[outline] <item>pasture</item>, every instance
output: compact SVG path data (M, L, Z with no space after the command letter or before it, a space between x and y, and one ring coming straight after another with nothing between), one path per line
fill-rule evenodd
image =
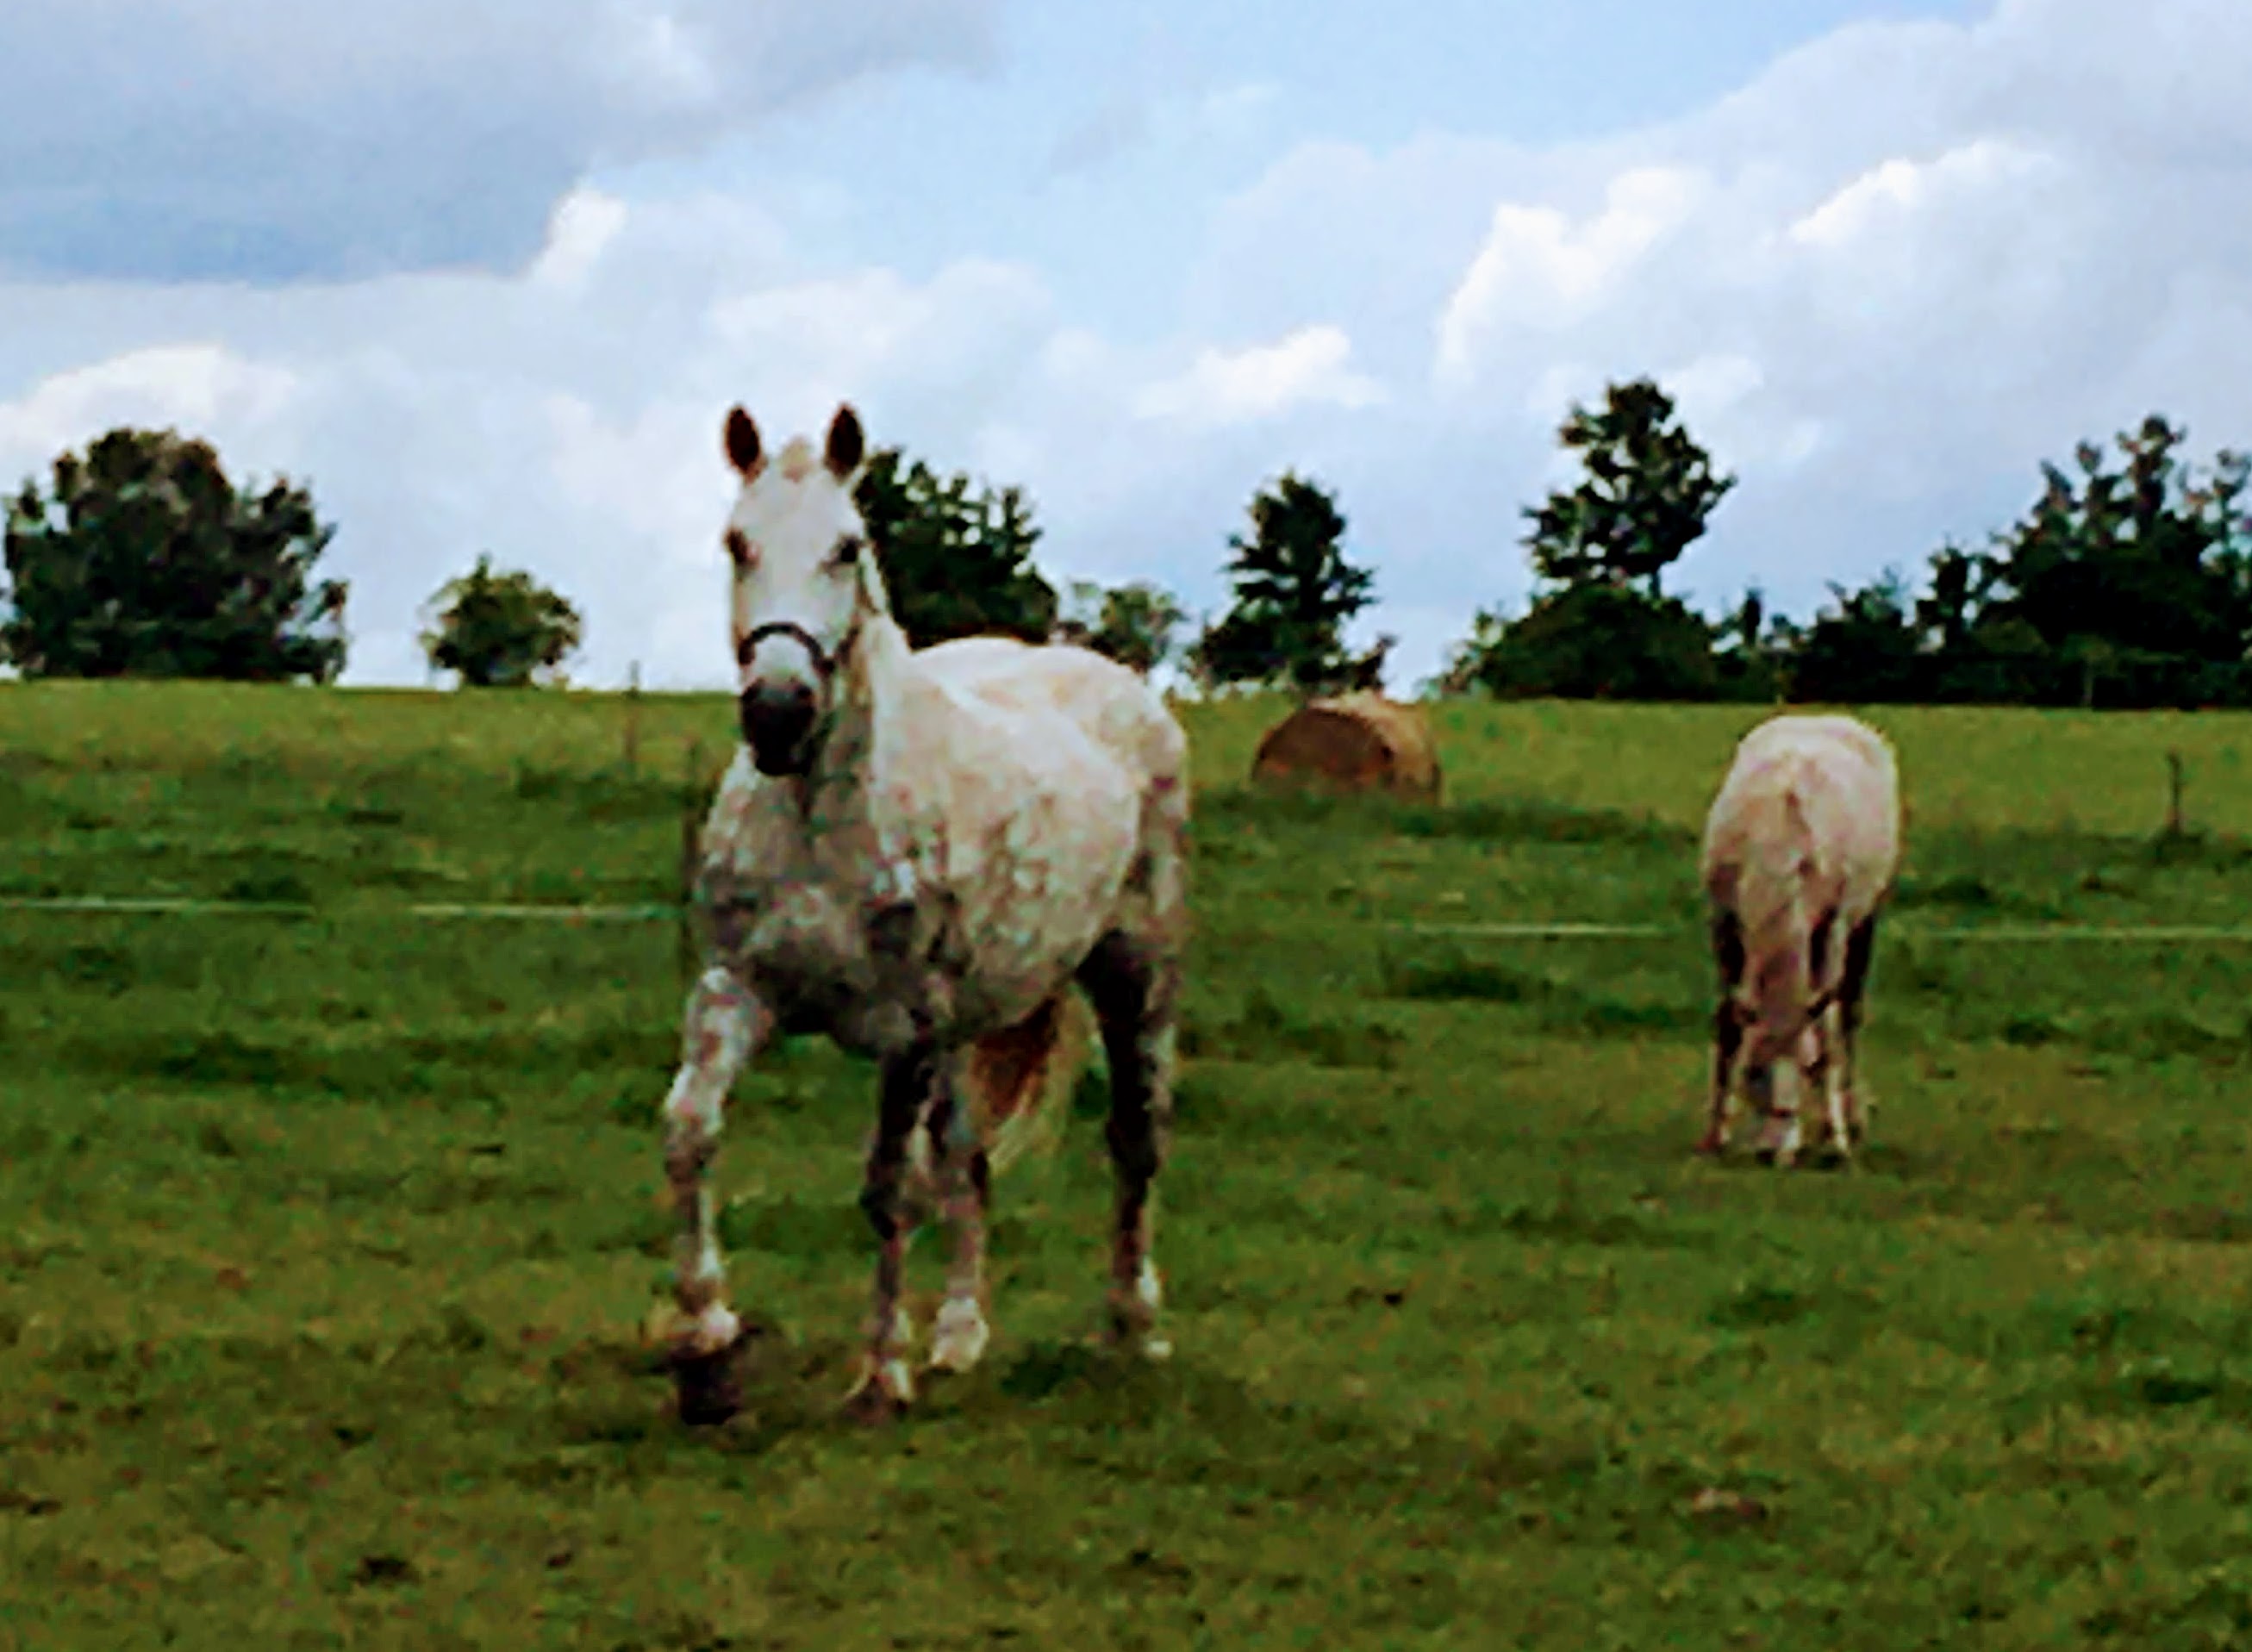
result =
M1850 1175L1695 1162L1712 990L1694 884L1695 833L1748 708L1442 707L1443 808L1257 798L1236 785L1274 705L1197 706L1196 927L1177 1142L1157 1196L1173 1362L1113 1366L1083 1345L1099 1317L1109 1184L1091 1086L1064 1148L996 1184L993 1349L893 1430L843 1420L872 1248L854 1195L872 1105L866 1072L816 1044L793 1046L740 1084L717 1170L735 1301L784 1333L748 1371L747 1411L722 1431L685 1432L637 1329L668 1276L657 1110L673 1065L682 989L670 925L406 920L407 901L665 902L674 889L684 742L719 761L732 723L724 698L648 701L638 774L619 767L615 699L67 684L0 688L0 895L169 894L309 905L309 917L0 916L0 1645L139 1647L2103 1647L2162 1652L2252 1644L2252 1318L2247 1315L2252 947L1969 942L1930 932L2001 924L2238 924L2252 913L2252 718L1877 710L1900 752L1908 816L1903 892L1878 946L1864 1069L1878 1105L1865 1165ZM1658 940L1525 941L1443 927L1556 919L1674 925ZM2191 836L2157 843L2168 746L2187 760ZM919 1305L938 1284L927 1239L911 1264Z

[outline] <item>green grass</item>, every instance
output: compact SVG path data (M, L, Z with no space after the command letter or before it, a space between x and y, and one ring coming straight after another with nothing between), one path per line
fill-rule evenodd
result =
M794 1045L740 1084L719 1172L738 1298L783 1329L728 1429L686 1433L636 1335L666 1267L655 1110L671 1072L680 992L670 927L410 922L412 900L664 900L674 881L685 743L725 754L724 701L649 699L638 773L620 762L618 702L108 685L0 689L0 893L173 893L309 903L309 918L0 917L0 1642L44 1647L2112 1647L2169 1652L2252 1644L2252 1206L2247 1206L2252 948L1959 944L1928 930L1994 923L2236 923L2252 902L2252 718L1890 711L1913 817L1901 913L1878 949L1867 1062L1880 1109L1866 1169L1851 1176L1694 1163L1709 987L1696 913L1693 837L1746 710L1445 707L1443 809L1255 797L1235 785L1273 705L1198 708L1197 933L1177 1156L1164 1175L1160 1236L1178 1354L1169 1367L1122 1368L1091 1354L1109 1185L1095 1121L997 1185L995 1347L901 1429L863 1433L840 1419L871 1252L854 1201L868 1074L817 1042ZM1674 925L1651 941L1513 942L1380 926L1567 918ZM2167 747L2185 753L2193 838L2158 848Z

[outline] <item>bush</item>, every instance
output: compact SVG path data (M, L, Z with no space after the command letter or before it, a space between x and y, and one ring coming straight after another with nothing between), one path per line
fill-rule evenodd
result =
M1713 628L1679 600L1609 584L1588 584L1544 595L1524 618L1500 627L1459 670L1457 681L1500 698L1595 698L1630 701L1702 701L1720 698L1723 680L1713 652ZM1753 679L1748 665L1739 690Z

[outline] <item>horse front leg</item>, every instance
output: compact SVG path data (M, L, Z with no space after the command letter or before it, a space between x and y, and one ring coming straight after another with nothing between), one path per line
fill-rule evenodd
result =
M1804 1148L1803 1108L1807 1076L1818 1059L1812 1049L1816 1034L1811 1025L1782 1050L1772 1052L1773 1059L1769 1067L1771 1092L1758 1156L1776 1169L1791 1169Z
M911 1330L902 1304L905 1254L914 1224L902 1188L910 1136L935 1098L942 1078L942 1057L935 1044L925 1039L882 1062L877 1129L870 1148L860 1202L879 1246L861 1374L847 1399L847 1409L865 1420L880 1421L901 1413L914 1399L914 1380L907 1356Z
M680 1318L671 1336L669 1354L681 1418L692 1426L723 1423L740 1407L734 1364L745 1325L725 1301L725 1274L708 1171L716 1155L727 1096L740 1069L770 1038L775 1019L740 979L721 965L708 968L692 990L685 1014L683 1059L664 1107L666 1171L676 1218L674 1295Z

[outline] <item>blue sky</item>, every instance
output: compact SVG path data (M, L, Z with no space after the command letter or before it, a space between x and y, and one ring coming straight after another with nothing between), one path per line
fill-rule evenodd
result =
M719 420L739 398L775 433L814 427L849 395L878 440L1032 492L1051 577L1155 578L1216 611L1226 545L1254 491L1288 465L1335 487L1380 598L1355 634L1398 633L1396 689L1430 673L1480 606L1526 600L1519 512L1557 481L1554 422L1610 378L1656 373L1739 484L1672 583L1714 612L1754 582L1801 616L1846 582L2002 525L2036 491L2038 462L2163 409L2188 424L2196 454L2252 437L2252 115L2228 66L2252 52L2252 10L2233 0L1661 0L1125 7L968 0L400 0L356 11L253 0L17 0L0 17L16 101L0 156L0 478L18 478L117 421L172 423L212 435L236 470L303 477L340 528L330 561L352 584L353 682L421 682L417 607L483 550L558 585L588 613L580 680L691 685L726 680Z

